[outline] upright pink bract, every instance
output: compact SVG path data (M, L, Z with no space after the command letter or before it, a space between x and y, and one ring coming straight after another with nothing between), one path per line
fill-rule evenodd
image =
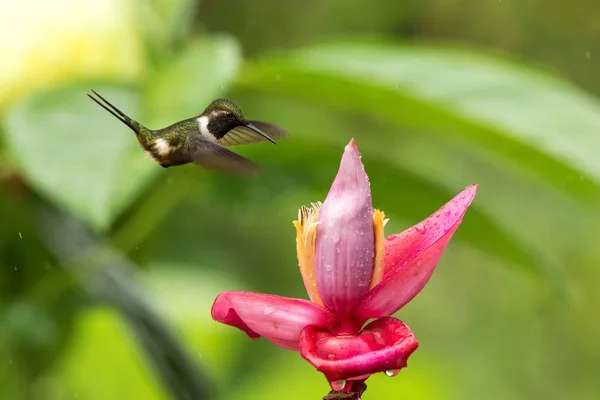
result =
M324 304L328 309L340 316L349 316L368 291L373 271L375 250L374 245L373 212L369 182L354 142L350 142L342 159L339 171L320 210L316 235L315 254L315 264L317 289Z
M338 173L324 202L301 208L298 220L294 222L297 233L296 243L300 270L310 301L265 294L235 291L224 292L217 297L212 308L212 317L217 321L239 328L252 338L264 337L278 346L293 350L299 350L301 355L326 377L334 390L355 391L372 373L384 372L391 377L405 366L409 357L419 347L414 335L405 323L391 316L420 292L429 280L450 239L460 224L476 193L477 185L469 186L427 219L399 234L384 238L383 229L386 221L382 212L373 209L369 182L355 143L352 139L345 149ZM370 318L375 320L365 325Z

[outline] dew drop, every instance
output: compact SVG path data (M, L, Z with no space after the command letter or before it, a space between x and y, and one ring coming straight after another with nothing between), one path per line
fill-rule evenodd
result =
M325 267L325 271L328 272L332 272L333 270L333 265L329 264L328 263Z
M393 377L397 375L401 371L398 369L391 369L393 370L389 370L385 371L385 374L389 377Z
M331 382L331 386L334 391L339 391L343 390L346 384L346 381L344 380L341 380L337 381Z
M334 244L338 244L341 238L340 234L336 232L332 234L332 240Z
M427 230L425 226L421 223L420 223L416 225L415 224L415 229L418 233L423 234L425 234Z
M22 233L20 232L18 232L18 235L21 240L22 238Z
M277 307L270 307L265 305L264 308L264 315L270 315L274 313L276 311Z

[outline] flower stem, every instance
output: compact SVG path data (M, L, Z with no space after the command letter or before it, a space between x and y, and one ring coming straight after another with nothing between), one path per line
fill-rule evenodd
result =
M346 387L344 387L344 391L336 391L332 390L321 400L361 400L361 396L367 390L367 385L362 381L348 381Z

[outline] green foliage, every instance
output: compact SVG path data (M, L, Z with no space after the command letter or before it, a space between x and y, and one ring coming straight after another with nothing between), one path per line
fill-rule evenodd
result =
M211 321L210 308L216 294L227 289L255 290L305 298L297 271L292 221L300 205L323 199L335 174L343 147L354 136L371 180L374 203L391 219L385 231L395 233L426 217L470 183L481 185L477 196L429 288L402 312L422 344L398 378L372 377L365 398L541 398L551 390L563 397L591 398L598 370L600 324L588 315L600 302L595 294L600 256L592 245L597 242L600 192L600 104L595 97L557 75L509 58L462 47L349 37L350 26L371 33L379 23L387 37L397 24L413 22L422 10L413 3L394 5L399 13L354 1L350 12L366 14L358 25L340 17L331 27L327 17L343 4L288 6L289 13L323 13L305 26L292 23L289 35L270 36L265 19L286 26L281 10L261 3L253 11L242 5L227 12L237 33L249 29L241 21L264 23L261 39L196 32L190 0L141 2L138 28L147 47L148 73L133 84L89 79L42 90L14 104L2 117L0 159L0 267L0 357L10 363L0 367L0 398L179 399L214 382L222 399L318 398L328 391L325 380L298 356ZM231 96L252 119L270 120L289 129L292 137L273 146L265 144L234 149L263 165L262 176L252 180L205 171L191 165L163 170L144 157L131 131L85 96L92 87L127 114L153 129L199 113L214 97ZM339 32L347 37L288 49L287 42L304 42L322 32ZM281 44L276 52L259 52L254 59L242 59L242 48L270 47Z
M240 51L235 40L227 36L218 36L213 38L204 38L193 41L178 54L169 60L168 64L161 68L152 76L148 80L145 86L144 106L151 125L166 126L176 121L201 113L203 108L202 104L207 104L215 98L225 92L236 75L241 60Z
M419 129L427 128L432 134L431 140L437 139L435 135L452 136L454 142L466 142L485 149L491 149L510 159L511 163L530 169L559 186L567 184L570 192L585 194L597 202L600 171L594 149L600 146L600 103L588 94L542 71L515 65L503 60L461 50L420 46L401 46L376 42L357 43L349 41L312 46L278 58L272 57L249 72L248 82L252 87L286 93L331 105L370 114L387 122L400 123ZM322 94L311 90L318 81L324 84L339 85ZM584 176L592 180L576 180L572 182L562 182L564 176ZM575 132L571 135L565 135L565 128Z
M17 106L8 113L5 122L7 146L26 178L32 186L58 204L79 214L97 228L107 229L119 212L136 197L156 172L139 156L139 146L132 138L132 132L92 102L86 100L87 85L80 84L73 87L63 88L37 96ZM102 86L95 89L127 113L136 114L137 96L122 89ZM121 174L124 169L132 171L131 175Z

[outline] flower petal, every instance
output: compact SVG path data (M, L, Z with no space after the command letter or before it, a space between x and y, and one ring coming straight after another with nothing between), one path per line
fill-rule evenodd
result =
M370 185L355 143L352 139L345 149L338 173L320 210L315 247L315 267L318 291L325 306L343 318L359 303L368 291L374 264L374 247L373 214Z
M434 214L422 222L397 235L390 236L386 242L384 279L369 292L356 311L357 316L362 320L392 315L420 292L429 280L449 241L459 226L466 211L475 196L477 189L477 185L471 185L461 192Z
M356 335L335 336L328 332L312 326L307 327L302 333L300 340L300 354L319 371L323 373L329 381L338 381L390 370L397 370L406 366L408 357L417 349L418 343L412 332L405 323L394 318L389 317L376 320L366 326L360 334Z
M217 321L240 329L254 339L262 336L279 346L290 349L297 350L299 337L303 329L310 325L325 327L334 320L333 316L324 309L309 301L266 294L240 291L228 291L218 295L211 309L212 318Z

